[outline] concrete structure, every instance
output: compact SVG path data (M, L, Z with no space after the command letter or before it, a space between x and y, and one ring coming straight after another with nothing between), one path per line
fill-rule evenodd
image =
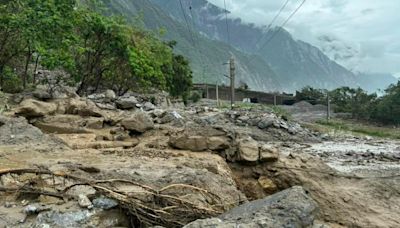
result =
M253 103L272 104L280 105L285 104L290 105L295 102L295 97L291 94L268 93L248 90L237 88L235 90L235 101L240 101L249 100ZM201 92L203 98L213 99L216 100L217 96L216 85L206 84L194 84L194 89ZM219 86L218 93L220 100L224 100L229 101L231 92L230 87L224 86Z

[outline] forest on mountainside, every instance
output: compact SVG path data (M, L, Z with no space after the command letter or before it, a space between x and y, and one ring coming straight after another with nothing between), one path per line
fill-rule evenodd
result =
M140 24L128 23L120 17L108 16L106 8L98 2L93 0L86 1L70 0L1 0L0 5L0 57L0 87L2 91L11 93L33 88L39 84L46 84L46 80L38 76L38 69L59 70L63 71L69 76L60 78L60 83L76 86L79 94L92 93L105 88L114 89L118 94L122 94L129 90L145 91L151 88L169 91L171 95L187 97L192 83L192 73L187 58L174 53L175 41L162 41L158 38L161 34L155 34L142 28Z

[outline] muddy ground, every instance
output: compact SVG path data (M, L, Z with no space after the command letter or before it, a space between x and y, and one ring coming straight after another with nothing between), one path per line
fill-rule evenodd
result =
M124 196L134 195L138 201L146 205L157 205L163 200L158 201L146 191L146 186L157 191L173 185L167 194L192 203L196 210L212 209L203 214L193 213L176 219L175 223L154 219L154 223L142 221L128 212L122 203L107 209L94 205L105 195L110 198L101 188L77 189L71 193L72 199L49 197L39 193L31 194L15 191L2 192L0 199L0 227L124 227L158 225L178 227L197 219L215 216L239 205L244 202L263 198L293 186L302 186L317 204L319 209L314 223L331 227L400 227L400 179L399 175L400 141L359 137L338 137L328 136L302 127L295 121L286 121L267 109L258 107L251 109L231 111L212 107L209 101L188 107L159 103L153 107L144 101L136 101L139 105L128 110L110 109L116 102L111 100L91 101L85 98L68 98L61 99L16 104L0 118L0 171L30 168L74 175L92 180L122 180L140 183L140 187L122 182L99 186L108 188ZM76 184L73 179L40 175L33 173L1 174L1 187L38 187L57 193ZM38 203L46 207L31 213L26 211L28 207ZM89 205L81 205L81 194L89 199ZM171 213L187 213L170 207ZM192 187L204 189L209 195Z

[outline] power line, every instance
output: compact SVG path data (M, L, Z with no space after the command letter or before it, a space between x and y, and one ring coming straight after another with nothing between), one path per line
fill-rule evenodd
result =
M182 3L182 0L179 0L181 9L182 10L182 14L183 14L186 25L189 32L192 43L192 44L195 48L196 46L193 35L192 31L189 25L187 17Z
M285 7L286 7L290 0L286 0L286 1L282 7L280 9L273 19L271 21L267 27L266 32L266 33L269 32L270 29L273 24L283 11ZM262 39L265 36L262 34L257 41L255 45L257 47L259 43Z
M301 3L289 16L281 25L270 37L261 47L257 52L258 52L264 49L272 40L283 28L290 20L300 9L304 4L306 1L307 0L303 0ZM256 56L256 55L252 57L249 62L253 61Z
M205 82L205 74L206 64L204 62L202 57L203 55L201 48L199 34L196 32L194 37L196 37L198 47L198 51L200 55L200 62L203 67L202 74L202 81ZM192 3L190 0L189 4L189 8L191 19L192 25L195 31L196 30L196 24L194 20L194 15L192 9Z
M226 5L226 0L224 0L224 8L225 16L226 26L227 34L228 44L231 45L230 34L228 20L228 15Z

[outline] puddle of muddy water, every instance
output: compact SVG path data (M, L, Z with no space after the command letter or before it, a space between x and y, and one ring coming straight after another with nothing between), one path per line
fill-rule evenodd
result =
M345 140L343 141L331 141L315 144L311 144L309 148L304 149L304 152L312 154L320 157L331 167L341 172L351 173L355 173L363 175L379 175L383 174L390 175L394 173L399 173L400 169L400 141L381 141Z

